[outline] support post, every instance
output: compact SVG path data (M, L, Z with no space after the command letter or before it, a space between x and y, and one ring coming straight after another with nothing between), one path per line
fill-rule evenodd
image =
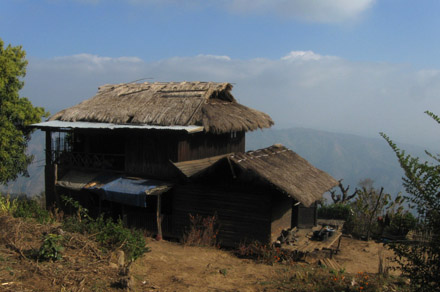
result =
M122 214L122 219L124 226L124 227L128 227L128 220L124 205L122 204L121 208Z
M159 193L157 196L157 209L156 213L157 221L157 229L158 231L156 239L159 241L160 240L162 240L162 230L161 223L162 219L161 212L161 196Z
M46 131L46 151L45 155L46 159L45 168L45 186L46 208L49 209L51 208L57 203L55 187L56 173L56 169L52 161L52 131Z

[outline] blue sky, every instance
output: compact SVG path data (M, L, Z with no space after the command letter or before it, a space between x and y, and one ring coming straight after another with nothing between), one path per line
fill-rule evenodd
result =
M148 77L150 81L192 80L227 81L235 83L233 93L242 103L267 112L273 117L278 127L297 126L377 137L378 132L383 131L403 142L433 146L438 146L440 139L436 125L423 115L423 111L429 109L440 114L440 34L440 1L432 0L210 0L1 0L0 5L0 36L6 44L21 45L26 50L29 62L23 95L28 96L35 104L47 107L52 113L94 95L98 86L107 83L120 83Z

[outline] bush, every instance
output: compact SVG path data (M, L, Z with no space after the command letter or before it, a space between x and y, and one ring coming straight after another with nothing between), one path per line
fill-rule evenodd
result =
M63 222L63 228L67 231L93 235L97 241L104 249L111 250L121 249L125 252L127 259L134 261L146 252L151 251L146 245L145 239L141 231L125 228L121 219L115 222L110 218L105 219L103 215L102 215L95 219L88 215L88 210L72 199L67 197L62 197L65 204L77 209L76 216L67 217Z
M125 252L127 259L131 260L135 260L150 250L146 245L145 239L141 231L124 228L122 220L115 222L110 218L106 219L101 215L98 219L90 221L88 224L88 232L96 235L96 239L105 249L114 250L120 248Z
M440 208L440 154L435 155L426 151L431 161L422 161L417 157L406 154L404 150L399 149L395 143L387 136L381 132L382 137L386 140L396 155L402 169L404 170L403 185L406 191L411 196L407 196L408 201L415 207L419 216L418 221L417 236L414 240L391 244L390 246L397 256L396 260L399 264L403 275L407 276L411 280L410 284L415 291L440 291ZM426 110L425 112L440 125L440 117Z
M13 210L12 215L17 218L17 217L24 218L34 218L38 222L42 224L52 222L53 220L50 214L46 209L42 208L38 202L34 200L26 198L21 199L16 199L16 208Z
M9 195L8 196L0 195L0 213L5 213L11 215L16 218L33 218L38 222L42 224L52 222L53 220L50 213L47 210L43 208L37 200L31 199L25 196L22 196L18 198L11 199Z
M318 208L318 218L327 219L333 219L349 221L352 217L352 211L350 206L346 204L344 204L338 203L340 204L325 205Z
M385 232L396 236L406 236L409 231L415 229L417 225L417 220L412 213L408 212L404 212L406 213L398 213L392 216L390 221L390 225L385 228Z
M61 245L61 241L65 239L61 235L51 234L47 234L45 235L44 236L43 243L39 250L38 254L38 258L41 260L58 260L62 258L61 252L64 250L63 246Z
M11 200L9 195L5 196L1 194L0 195L0 214L11 214L16 210L17 206L17 199L15 199Z

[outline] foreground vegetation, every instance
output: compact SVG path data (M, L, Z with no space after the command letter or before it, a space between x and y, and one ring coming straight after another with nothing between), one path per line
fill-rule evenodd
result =
M149 250L141 233L125 228L120 221L114 222L101 217L93 219L79 206L73 216L64 216L60 212L50 213L41 207L37 201L0 196L0 227L3 231L0 236L0 283L11 290L67 291L81 287L88 291L110 291L129 288L134 291L148 291L147 283L156 283L161 280L150 275L154 269L160 269L161 278L165 270L173 274L160 291L173 287L181 291L207 291L201 288L193 289L201 279L212 277L220 287L234 281L241 282L250 268L255 279L246 284L256 291L275 291L279 290L302 291L404 291L404 281L397 277L367 273L351 274L341 270L336 271L326 267L294 261L289 255L271 246L259 246L255 249L251 244L242 251L253 250L252 254L236 256L239 252L220 251L212 240L217 233L210 227L215 225L210 219L200 223L209 227L208 233L198 229L187 235L196 241L197 233L207 241L198 240L199 244L188 242L184 244L157 242L151 239L146 239L157 248L152 257L146 260L145 252ZM188 266L179 271L180 264L159 260L171 253L170 258L183 263L187 261L195 269L201 264L201 274L194 274L199 280L184 284L186 277ZM120 264L117 256L119 250L124 250L127 262ZM207 247L191 247L187 245L202 245ZM77 203L65 199L69 205ZM178 258L172 252L179 253L182 258ZM157 287L151 284L151 289Z
M8 215L17 218L29 219L41 224L50 224L58 226L64 232L78 233L84 235L98 243L101 250L111 252L120 249L124 251L126 256L129 261L135 260L150 249L146 247L145 238L141 232L124 227L121 219L115 222L110 218L106 218L102 215L95 219L88 215L88 210L82 207L75 201L67 197L62 197L65 203L76 209L76 214L71 216L64 216L62 211L56 211L52 213L41 207L41 203L35 200L24 198L18 198L12 199L8 196L0 196L0 215ZM63 244L66 240L62 234L60 235L48 233L43 235L43 242L39 252L39 259L56 260L62 257Z
M435 155L426 151L426 154L431 158L431 162L425 161L420 161L418 157L414 157L405 153L405 151L398 148L396 144L386 135L382 133L383 137L394 151L401 166L404 171L403 185L410 196L406 197L414 207L419 215L417 232L412 241L405 241L392 244L391 248L396 252L398 261L402 270L403 274L411 279L411 285L414 290L421 291L440 291L440 191L440 154ZM440 117L431 112L424 112L440 125Z
M409 284L413 291L440 291L440 154L433 154L426 151L431 161L423 161L406 153L402 150L385 134L381 132L381 136L385 139L396 155L401 167L404 171L403 184L408 195L403 197L399 196L394 200L382 189L374 189L371 180L362 181L357 189L350 196L348 192L349 187L344 188L340 181L339 187L341 194L336 195L335 191L330 192L334 205L323 205L318 212L321 217L346 220L345 231L356 236L369 240L371 236L375 237L380 240L389 241L388 247L394 251L396 255L394 259L398 264L402 274L410 280ZM404 201L408 202L410 208L417 214L417 218L403 208ZM440 125L440 117L431 112L424 112ZM411 236L407 236L409 231L413 231Z

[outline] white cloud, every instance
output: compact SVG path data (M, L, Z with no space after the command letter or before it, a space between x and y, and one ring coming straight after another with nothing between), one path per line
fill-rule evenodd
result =
M324 56L317 54L312 51L291 51L289 54L281 58L282 60L293 61L307 61L316 60L314 61L320 60L324 58L334 58L336 57Z
M428 109L440 114L440 101L437 97L440 90L440 70L416 70L406 65L382 63L354 62L331 56L325 56L309 51L293 51L282 58L275 60L261 58L248 60L232 59L226 56L202 55L191 57L178 57L152 62L145 62L135 57L112 58L85 54L55 58L50 60L30 59L23 94L31 99L36 105L48 107L52 112L75 104L94 95L101 84L129 82L144 78L151 82L160 81L214 81L235 83L233 93L241 103L266 112L272 116L278 126L286 127L297 126L372 136L376 136L379 131L385 132L395 139L411 143L429 144L440 143L437 125L426 120L423 112Z

